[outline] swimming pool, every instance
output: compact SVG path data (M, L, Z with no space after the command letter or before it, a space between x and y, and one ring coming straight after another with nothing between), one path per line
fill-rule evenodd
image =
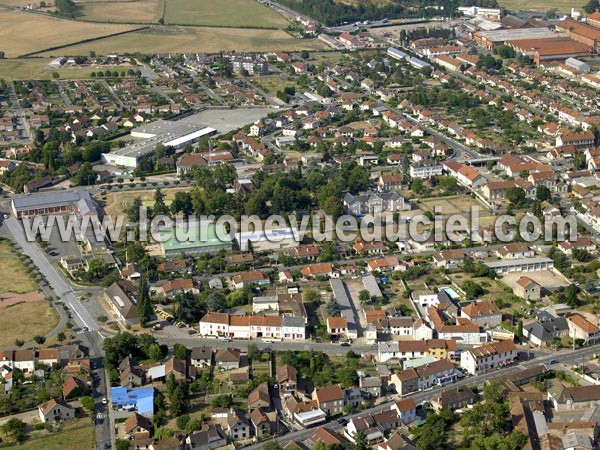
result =
M447 288L443 288L443 289L451 298L456 299L460 297L461 296L452 289L453 288L445 287Z

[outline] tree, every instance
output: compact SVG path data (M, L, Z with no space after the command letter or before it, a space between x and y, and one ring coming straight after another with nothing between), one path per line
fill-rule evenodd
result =
M0 59L4 59L5 57L5 53L4 51L0 51Z
M319 294L316 290L311 288L307 288L304 292L304 297L303 295L304 302L308 303L312 303L314 305L318 305L321 303L321 299Z
M260 354L260 352L258 347L256 343L251 343L248 345L247 356L250 361L254 360L254 358Z
M85 408L89 411L93 411L95 404L94 399L90 396L85 396L80 398L80 402L84 408Z
M131 223L135 223L139 222L140 216L140 209L144 206L140 197L135 197L132 202L129 208L126 209L126 212L128 219Z
M370 447L367 440L365 433L361 430L359 430L354 436L354 443L349 445L348 448L351 450L368 450Z
M599 10L600 10L600 1L598 0L591 0L586 4L585 4L583 8L587 14L591 14Z
M141 326L146 327L152 316L152 306L150 300L148 282L146 276L141 276L138 286L137 311L138 318Z
M232 400L230 395L220 395L216 397L211 401L211 406L214 408L229 408L232 404Z
M85 162L79 170L72 179L73 183L78 186L86 186L95 184L98 175L93 169L90 162Z
M160 188L155 191L154 196L154 206L152 210L152 216L153 218L157 216L161 215L165 216L169 214L169 210L164 201L165 195L161 192Z
M64 332L63 333L62 331L57 334L57 338L59 342L64 342L62 341L66 340L66 336Z
M549 190L546 186L540 185L536 187L536 199L540 201L547 201L551 200L552 196L550 189Z
M37 335L33 337L34 342L35 342L39 345L43 344L46 340L45 336Z
M516 55L516 51L511 47L507 45L500 45L497 49L497 53L500 57L505 59L514 58Z
M24 440L25 436L24 432L25 428L25 423L19 419L15 418L10 418L6 423L1 426L2 431L8 436L13 436L13 438L19 442Z
M176 343L174 345L174 352L173 352L176 359L183 360L187 360L188 351L184 344Z
M477 283L471 280L467 280L462 283L461 287L465 292L466 296L470 299L478 297L485 293L484 289Z
M519 205L525 198L525 193L523 189L518 187L511 187L507 189L506 194L506 198L511 204L515 205Z
M367 290L361 290L359 293L359 301L363 303L366 303L371 301L371 297L369 291Z
M116 439L115 444L115 446L116 450L128 450L129 448L129 441L124 439Z

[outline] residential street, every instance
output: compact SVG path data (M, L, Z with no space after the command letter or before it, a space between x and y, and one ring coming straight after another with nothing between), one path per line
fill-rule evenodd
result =
M434 396L445 389L453 388L461 386L472 386L477 385L480 389L485 382L501 376L512 374L533 366L546 363L552 359L557 359L559 363L574 364L581 362L582 359L587 359L597 351L600 351L600 345L596 345L565 353L552 353L548 355L537 357L516 365L502 369L489 372L481 375L465 378L445 387L441 387L433 388L429 390L410 395L417 405L430 401ZM296 441L302 441L308 438L315 432L314 427L300 431L292 432L276 439L278 443L282 446L293 440ZM372 408L351 415L343 416L346 420L380 412L388 409L401 397L397 396L395 400L383 403ZM332 429L343 434L343 426L336 422L332 422L326 425ZM245 448L249 450L257 450L261 449L265 442L247 447Z

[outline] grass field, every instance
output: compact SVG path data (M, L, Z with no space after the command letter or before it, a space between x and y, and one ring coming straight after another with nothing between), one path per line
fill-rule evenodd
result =
M509 0L499 0L498 2L499 6L511 10L537 11L541 11L545 12L551 9L555 8L564 13L570 12L572 7L576 8L580 8L587 3L587 0Z
M141 0L139 1L100 1L86 2L81 5L79 18L86 20L90 20L100 22L157 23L163 12L163 0Z
M267 30L228 28L172 27L135 32L123 35L68 47L55 51L47 52L39 56L78 55L87 55L92 49L99 54L106 54L113 51L121 53L128 52L138 52L146 53L151 52L164 53L173 52L177 53L199 51L210 53L222 51L283 51L324 49L325 45L316 39L308 39L298 40L281 30Z
M133 66L113 66L75 67L70 66L61 68L54 70L47 70L46 67L51 60L48 58L26 58L22 59L12 59L0 60L0 79L11 80L51 80L53 72L58 72L61 79L90 79L92 71L105 70L109 68L112 70L127 70Z
M30 342L35 335L44 335L51 331L58 323L58 318L57 314L49 303L43 302L20 303L3 309L0 315L0 347L10 347L14 345L16 339L20 339L26 342Z
M223 26L238 27L270 27L285 28L289 24L282 16L271 9L260 4L255 0L166 0L166 6L165 23L170 24Z
M53 18L48 16L20 11L15 11L0 9L0 43L8 58L43 50L47 48L76 42L86 39L102 36L134 29L134 26L103 24L96 24Z
M0 270L2 273L2 277L0 277L0 292L6 292L25 293L35 291L37 290L37 285L26 271L24 266L18 258L14 256L4 256L0 256Z
M106 200L106 204L104 208L105 212L113 217L126 213L124 211L130 206L136 197L140 197L140 198L145 206L152 207L154 203L154 190L141 190L139 191L115 192L107 192ZM178 188L164 188L160 190L165 196L165 202L168 206L175 196L176 192L183 191L188 191L191 189L187 187L180 187Z
M20 448L28 450L71 450L90 449L95 448L94 439L94 428L91 424L89 418L83 418L71 424L66 424L60 432L48 434L47 432L34 432L31 439L22 444ZM34 435L39 434L39 437Z

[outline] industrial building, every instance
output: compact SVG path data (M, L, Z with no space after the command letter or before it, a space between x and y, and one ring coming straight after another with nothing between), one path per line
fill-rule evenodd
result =
M257 252L278 251L285 250L299 246L299 239L297 239L292 228L284 228L282 229L277 229L263 230L251 232L240 232L236 235L236 239L238 246L241 251L249 251L251 245L253 251Z
M96 204L92 199L88 191L82 191L67 190L63 191L51 191L38 193L15 197L11 201L13 215L18 218L34 216L59 215L73 213L81 215L97 215Z
M198 124L194 114L179 120L158 120L148 124L135 128L131 132L131 137L142 139L124 147L111 152L102 154L102 159L104 163L135 169L139 160L142 158L151 156L154 152L158 144L178 149L197 143L202 137L214 134L217 130L202 124Z
M561 37L552 37L554 38L514 40L505 42L519 53L528 55L533 58L535 63L538 65L550 62L563 61L569 58L582 57L590 56L592 49L587 45L569 38Z
M510 41L539 39L537 40L560 37L568 37L568 33L558 34L547 28L531 28L529 29L505 29L486 31L479 31L474 33L473 37L476 43L480 46L491 50Z
M516 272L524 272L545 270L554 268L554 264L552 259L545 257L536 257L532 258L526 258L510 259L483 263L489 268L494 270L498 274L502 274Z
M568 33L570 38L586 45L590 47L596 51L600 51L600 29L590 25L570 19L566 19L556 24L556 30L559 31Z
M586 62L573 58L567 58L565 62L565 65L576 70L576 71L580 73L585 72L589 72L590 70L590 66Z
M398 49L393 47L389 47L387 50L387 54L393 58L396 59L401 60L405 60L409 58L410 56L406 53Z
M163 256L167 258L172 257L179 257L183 254L190 256L197 256L217 253L222 250L230 251L232 248L232 241L223 225L219 225L219 229L215 223L204 222L206 223L190 223L187 228L181 227L160 232L160 243Z

